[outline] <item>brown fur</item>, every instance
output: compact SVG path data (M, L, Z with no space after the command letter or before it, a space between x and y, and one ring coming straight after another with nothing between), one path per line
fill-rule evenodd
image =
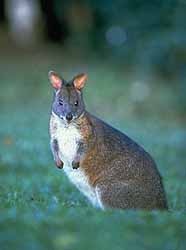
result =
M76 122L83 136L83 143L87 146L83 158L80 163L80 167L84 170L89 179L90 183L93 187L98 187L101 191L101 199L104 206L111 207L123 208L166 209L167 207L166 199L162 183L161 178L154 162L148 153L141 147L125 135L87 112Z

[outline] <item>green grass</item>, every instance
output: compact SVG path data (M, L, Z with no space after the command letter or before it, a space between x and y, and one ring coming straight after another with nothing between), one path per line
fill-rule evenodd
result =
M47 81L47 70L51 68L59 68L59 66L52 65L50 60L44 62L35 69L33 60L26 65L20 64L16 65L14 61L5 62L4 68L8 67L8 73L1 69L1 88L0 162L0 250L14 249L18 250L67 250L102 249L100 250L147 249L180 250L185 249L186 241L186 180L186 130L184 126L184 122L181 118L182 111L175 95L176 89L168 89L165 94L165 87L160 85L152 85L149 97L140 103L132 102L130 98L130 83L125 81L125 76L121 73L117 72L109 66L98 63L89 63L87 67L83 66L79 69L86 69L90 75L90 82L85 91L85 97L88 109L123 131L140 143L152 154L156 161L163 178L169 205L169 212L121 211L103 211L93 208L81 194L71 185L62 171L55 168L49 146L48 123L52 91ZM74 71L70 68L70 63L66 62L63 66L65 75L70 77ZM174 112L169 116L171 106ZM162 90L165 95L163 99Z

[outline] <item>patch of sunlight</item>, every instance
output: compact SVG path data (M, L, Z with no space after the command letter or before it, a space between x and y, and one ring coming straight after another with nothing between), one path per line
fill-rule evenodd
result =
M61 248L65 247L69 247L68 246L76 243L77 241L77 239L74 234L65 234L58 236L55 240L54 242L57 247L61 247Z

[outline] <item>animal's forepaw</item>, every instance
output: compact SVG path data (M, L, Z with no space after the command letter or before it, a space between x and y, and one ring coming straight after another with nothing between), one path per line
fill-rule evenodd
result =
M58 159L58 160L55 161L56 166L60 169L64 168L63 167L63 162L62 161Z
M80 167L80 163L75 161L73 161L72 164L72 168L74 169L78 169Z

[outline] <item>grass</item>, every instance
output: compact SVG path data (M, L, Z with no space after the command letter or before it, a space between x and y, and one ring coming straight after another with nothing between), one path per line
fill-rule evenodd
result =
M109 65L98 62L87 63L87 67L82 61L78 70L75 62L62 62L57 58L56 65L51 63L51 58L43 61L36 69L35 64L38 58L16 64L15 58L4 62L0 72L1 94L0 159L0 250L14 249L29 250L62 250L106 249L120 250L125 249L138 250L149 249L180 250L185 249L186 241L186 194L186 186L185 182L186 174L186 156L185 152L186 142L186 131L182 114L182 109L179 105L176 89L167 89L162 85L151 84L149 95L146 99L137 102L131 99L130 83L125 81L125 76L113 69ZM52 93L47 81L47 72L49 68L59 69L60 62L64 70L66 76L71 76L74 71L85 70L89 72L90 82L85 91L85 97L88 109L123 131L140 143L153 155L162 174L170 208L169 212L121 211L101 211L92 207L82 195L71 185L62 171L55 168L49 146L48 123ZM8 67L8 72L3 70Z

